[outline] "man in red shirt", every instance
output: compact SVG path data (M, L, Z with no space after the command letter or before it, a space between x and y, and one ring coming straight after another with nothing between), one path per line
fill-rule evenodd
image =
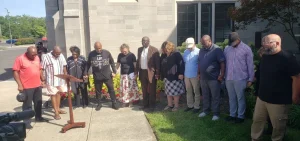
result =
M18 91L23 93L26 95L26 99L23 103L22 108L23 112L25 110L31 110L32 108L32 100L34 104L34 109L36 114L35 117L35 121L39 122L43 122L48 121L42 117L42 94L41 81L42 75L41 71L42 71L39 57L37 55L37 51L36 47L30 46L32 47L28 47L27 52L17 57L14 64L13 68L13 72L14 78L18 85ZM30 124L30 120L26 120L23 122L27 123L27 128L33 128Z

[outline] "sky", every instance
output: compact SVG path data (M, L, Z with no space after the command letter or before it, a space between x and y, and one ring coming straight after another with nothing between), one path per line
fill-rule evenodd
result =
M7 8L10 13L10 15L14 16L19 15L27 15L37 17L44 17L46 16L45 9L45 0L0 0L0 16L3 16L7 15L7 12L5 8Z

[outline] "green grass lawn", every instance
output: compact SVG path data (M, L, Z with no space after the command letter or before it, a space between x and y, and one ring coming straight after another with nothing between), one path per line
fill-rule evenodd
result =
M241 124L227 123L229 122L224 121L224 116L218 121L211 121L212 115L203 118L199 118L198 114L194 114L190 112L187 113L180 110L177 112L160 112L150 113L146 114L146 118L147 117L159 141L221 141L219 140L226 141L250 141L251 139L250 135L251 129L252 120L248 119L243 123ZM300 130L292 129L288 129L288 133L285 141L300 141ZM265 135L262 140L265 141L270 141L270 136Z

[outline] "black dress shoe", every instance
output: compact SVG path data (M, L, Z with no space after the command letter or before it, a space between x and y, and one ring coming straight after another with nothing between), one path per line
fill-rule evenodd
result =
M235 123L243 123L244 121L244 119L240 118L236 118Z
M116 110L119 110L119 104L117 102L113 102L112 104L112 108Z
M184 111L185 112L187 112L194 109L195 108L191 108L187 107Z
M200 112L200 109L195 109L194 108L193 113L195 113L195 114Z
M97 111L98 111L102 108L102 104L100 103L98 103L96 108L94 109Z
M231 122L235 122L236 120L236 118L234 117L229 116L225 118L225 121Z
M145 106L144 106L139 109L141 110L146 110L150 108L146 106Z
M42 117L38 118L36 118L35 121L38 122L49 122L49 120Z

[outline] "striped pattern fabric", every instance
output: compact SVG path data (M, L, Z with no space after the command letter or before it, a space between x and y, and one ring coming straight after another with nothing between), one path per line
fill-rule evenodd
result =
M247 45L245 43L241 42L237 47L227 46L224 51L224 54L226 58L226 71L225 76L226 80L246 80L252 82L254 78L254 71L253 54L251 48Z
M61 86L65 84L65 80L59 78L54 76L55 75L60 74L64 74L63 69L67 64L65 58L62 54L57 58L55 58L52 54L51 55L52 51L48 53L43 55L42 58L42 68L44 69L44 73L46 80L46 84L52 86Z

